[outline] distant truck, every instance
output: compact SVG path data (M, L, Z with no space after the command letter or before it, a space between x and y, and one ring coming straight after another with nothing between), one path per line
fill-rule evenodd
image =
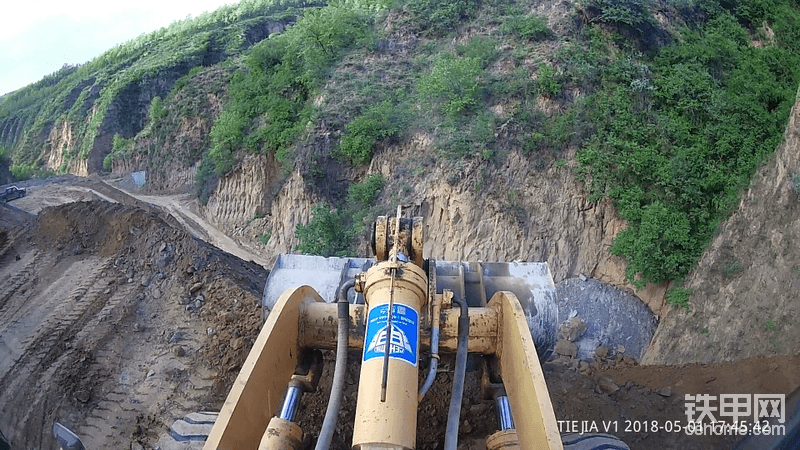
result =
M0 201L7 202L11 200L23 197L27 194L26 189L22 188L19 188L15 186L11 186L6 188L3 192L0 192Z

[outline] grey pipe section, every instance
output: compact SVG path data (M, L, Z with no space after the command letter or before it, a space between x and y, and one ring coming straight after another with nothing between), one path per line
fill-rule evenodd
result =
M431 359L429 371L418 395L418 403L421 402L427 392L433 384L437 372L439 359L438 354L439 328L433 328L431 334Z
M347 357L349 333L349 304L347 300L347 291L354 286L356 280L349 280L342 285L337 293L338 315L338 325L337 348L333 381L329 401L321 430L314 450L328 450L334 433L344 391L344 386L347 362Z
M439 359L438 350L440 327L439 328L440 301L434 300L431 311L431 361L429 371L422 387L418 395L418 403L421 402L427 392L434 382L437 371Z
M504 396L498 396L495 400L495 404L497 412L498 418L499 430L502 431L510 430L515 428L509 402L507 396L503 395Z
M455 370L446 430L444 450L457 450L458 431L465 376L468 351L469 325L468 306L465 300L453 297L453 302L458 304L461 308L461 312L458 323L458 340Z

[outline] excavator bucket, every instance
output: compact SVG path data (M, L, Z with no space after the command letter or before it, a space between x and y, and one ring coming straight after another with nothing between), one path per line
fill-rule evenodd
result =
M470 307L483 307L497 292L509 291L515 294L525 312L528 324L540 361L545 361L551 355L557 339L558 313L556 290L547 263L517 262L508 263L498 262L466 262L429 260L428 269L432 264L435 269L436 293L440 294L445 290L451 290L456 297L466 300ZM375 261L371 258L329 257L281 254L277 259L267 281L262 300L262 313L265 320L279 298L286 290L302 285L312 286L327 303L334 303L338 287L352 279L359 273L366 271ZM363 303L363 298L350 291L350 303Z

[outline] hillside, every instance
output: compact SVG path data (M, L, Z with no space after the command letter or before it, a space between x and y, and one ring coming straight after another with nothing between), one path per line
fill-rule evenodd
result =
M793 2L658 2L598 0L571 3L430 1L338 1L322 4L258 1L240 3L133 40L80 67L68 67L4 98L0 104L0 139L17 177L58 173L123 175L136 170L147 170L147 194L195 193L199 213L268 262L280 252L296 251L329 255L362 253L366 221L400 203L428 219L429 255L442 259L548 260L556 282L583 274L636 292L656 314L682 322L679 308L702 309L693 273L707 246L717 250L716 231L734 210L756 170L768 161L781 141L800 82L800 12ZM797 350L788 343L763 352Z

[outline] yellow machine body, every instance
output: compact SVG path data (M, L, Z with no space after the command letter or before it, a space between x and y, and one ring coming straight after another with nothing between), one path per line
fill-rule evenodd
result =
M329 349L335 348L335 327L336 305L325 303L313 289L306 285L286 292L278 301L254 345L222 408L204 448L208 450L257 449L271 417L277 408L297 361L298 348L306 346ZM562 446L554 413L543 374L527 324L525 313L515 295L509 292L497 292L484 308L469 308L470 330L469 353L496 354L499 358L501 375L504 380L519 439L520 448L524 450L544 449L561 450ZM454 348L457 337L456 324L459 313L454 310L442 310L440 348ZM350 305L351 337L349 348L354 351L362 350L365 336L358 334L366 313L364 305ZM426 348L425 333L421 333L422 348ZM372 383L379 384L379 378Z
M400 220L392 231L391 220L379 218L375 234L377 261L355 276L356 291L363 292L366 304L343 304L349 314L348 350L361 353L361 365L352 448L360 450L412 450L416 448L419 366L420 351L431 349L432 322L438 326L438 353L454 353L457 347L459 310L449 308L454 292L448 289L438 292L433 261L423 269L421 220L414 219L413 226L408 225L406 238L399 232ZM487 269L468 272L458 263L449 263L458 270L441 275L442 282L460 280L459 298L466 298L478 287L480 301L468 309L469 329L467 349L470 354L495 355L516 430L499 432L488 441L490 450L506 448L562 450L561 439L532 334L533 329L542 325L533 315L547 316L545 307L554 303L548 298L546 303L541 298L555 291L547 265L524 266L514 263L490 263ZM294 423L275 417L302 352L308 349L336 349L338 304L328 302L311 286L299 286L284 291L270 307L266 321L234 384L206 441L204 450L276 450L300 446L302 431ZM293 280L305 277L321 279L325 258L294 256L286 259L286 267L304 266L304 270L282 278ZM539 271L524 284L512 275L519 270ZM389 251L392 233L395 241L406 239L402 252L396 242ZM316 258L298 265L293 258ZM349 265L333 274L348 274ZM512 292L520 284L531 288ZM495 289L491 286L511 286L509 290ZM523 292L526 298L518 298L515 292ZM484 279L483 272L494 276ZM280 272L274 269L271 278Z

